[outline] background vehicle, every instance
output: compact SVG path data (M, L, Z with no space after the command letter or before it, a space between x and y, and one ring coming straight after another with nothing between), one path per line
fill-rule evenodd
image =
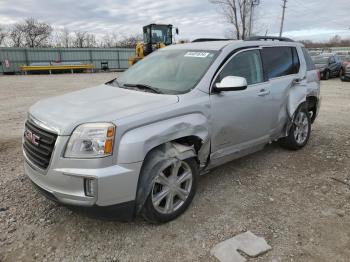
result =
M321 77L321 79L326 80L327 80L332 77L336 77L340 76L342 67L340 57L334 54L332 54L322 53L322 54L312 57L313 60L316 66L320 71Z
M341 80L344 81L349 81L350 79L350 55L341 55L340 58L342 62L342 67L340 75Z
M157 49L173 44L173 25L151 24L143 27L143 42L139 42L136 47L136 56L130 57L129 60L129 64L132 65L134 64ZM178 30L179 29L175 28L176 34L178 34Z
M268 38L276 41L263 41L255 37L253 41L224 41L202 42L170 46L153 53L129 69L119 78L100 86L41 101L30 108L24 135L23 145L25 160L25 172L41 192L53 199L67 205L83 206L87 208L117 210L130 219L139 214L152 223L163 223L175 219L187 209L195 194L198 183L198 176L219 165L263 149L267 144L277 140L284 147L294 150L302 149L308 142L311 132L311 126L319 113L319 80L316 68L306 50L301 44L280 38Z

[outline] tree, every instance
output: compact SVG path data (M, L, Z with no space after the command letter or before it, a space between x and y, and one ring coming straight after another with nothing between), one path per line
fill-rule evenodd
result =
M85 41L85 47L97 47L97 43L95 35L91 33L89 34L90 33L86 34Z
M9 33L9 37L12 43L12 46L15 47L20 47L24 46L24 34L23 29L21 24L16 24L10 29Z
M52 28L51 25L41 22L33 18L28 18L22 23L18 23L13 26L10 30L10 38L13 42L13 46L18 47L24 46L31 47L40 47L47 46L48 42L52 32Z
M253 0L208 0L213 4L220 6L222 14L223 14L227 22L233 25L232 33L235 39L244 39L248 36L249 32L249 23L251 12L251 8Z
M329 42L331 45L332 46L336 46L340 45L340 44L342 41L341 37L338 35L333 36L335 37L330 38Z
M47 46L47 42L53 30L51 26L51 25L48 24L43 22L39 22L39 21L33 18L29 18L25 20L23 26L22 24L22 29L24 34L26 45L26 46L31 47L42 47Z
M117 46L123 48L135 48L138 42L142 41L143 39L142 35L138 34L137 35L133 35L126 37L124 36L122 40L118 41Z
M104 47L110 48L114 47L117 47L118 45L118 38L116 34L114 33L112 34L105 34L103 38L102 37L101 46Z
M71 38L70 31L66 28L65 28L61 31L60 36L60 40L62 41L60 41L62 46L67 48L70 47L72 39Z
M86 36L87 33L85 32L77 31L73 34L75 34L74 45L74 47L83 48L84 46L84 44Z
M6 33L5 29L3 29L0 25L0 46L1 46L5 39L7 35L7 31Z

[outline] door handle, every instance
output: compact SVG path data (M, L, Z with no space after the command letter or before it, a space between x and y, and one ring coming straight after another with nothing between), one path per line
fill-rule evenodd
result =
M259 93L258 92L258 96L266 96L270 94L270 91L265 89L261 89Z

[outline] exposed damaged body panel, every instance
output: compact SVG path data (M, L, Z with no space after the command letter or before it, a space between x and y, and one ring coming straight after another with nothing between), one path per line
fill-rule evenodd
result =
M129 161L136 162L143 161L147 154L149 152L154 148L165 143L179 139L193 136L198 138L204 146L200 148L199 152L197 152L200 160L205 161L209 148L207 144L209 143L209 127L208 120L204 115L196 113L175 117L140 127L132 130L128 132L123 136L119 145L118 156L118 161L121 163L125 163Z

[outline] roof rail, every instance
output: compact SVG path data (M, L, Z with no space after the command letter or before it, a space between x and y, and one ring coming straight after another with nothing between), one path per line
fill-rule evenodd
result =
M289 38L283 37L266 36L253 36L248 38L247 37L246 41L256 41L263 40L268 41L266 40L276 41L293 42L295 41Z
M199 42L204 42L219 41L229 41L233 39L228 39L212 38L199 38L194 40L193 39L192 43Z

